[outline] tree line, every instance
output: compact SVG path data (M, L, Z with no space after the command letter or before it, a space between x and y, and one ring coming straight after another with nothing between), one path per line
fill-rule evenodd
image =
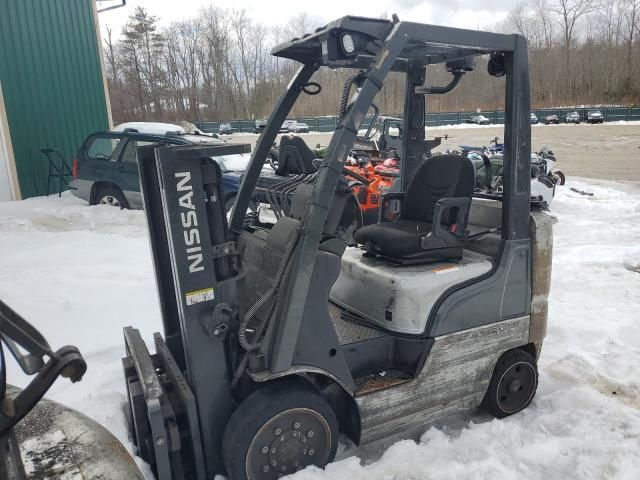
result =
M107 28L104 46L107 79L114 122L132 121L226 120L260 118L267 115L298 67L295 62L269 55L273 46L313 30L318 24L303 13L292 18L282 27L267 27L249 17L246 11L209 6L200 10L196 17L160 27L157 19L141 7L137 7L116 39L113 31ZM528 38L532 101L535 108L562 106L608 104L637 104L640 99L640 0L529 0L518 5L502 23L487 28L504 33L519 33ZM442 96L429 96L427 111L467 111L499 109L503 106L503 81L485 75L486 58L476 60L476 67L453 93ZM302 95L291 116L336 115L343 83L352 72L322 68L312 78L323 86L321 93L315 96ZM387 113L402 112L404 93L404 78L399 74L392 74L375 100L381 111ZM448 75L442 66L430 66L427 70L428 83L433 84L447 83Z

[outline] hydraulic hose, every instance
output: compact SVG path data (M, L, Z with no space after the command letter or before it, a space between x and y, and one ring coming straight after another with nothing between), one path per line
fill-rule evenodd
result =
M356 74L348 78L343 87L342 95L340 100L339 117L338 115L340 121L343 118L346 112L350 93L352 85L360 80L365 73L361 71Z

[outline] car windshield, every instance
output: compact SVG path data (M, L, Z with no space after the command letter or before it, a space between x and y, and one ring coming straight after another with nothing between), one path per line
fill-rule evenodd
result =
M251 154L247 153L243 153L239 154L232 154L213 158L216 160L220 166L222 170L227 172L232 171L244 171L248 168L249 162L251 158Z

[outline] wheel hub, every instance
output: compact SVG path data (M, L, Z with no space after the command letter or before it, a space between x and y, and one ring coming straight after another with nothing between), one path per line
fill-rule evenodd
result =
M111 195L106 195L101 198L99 203L105 205L116 206L120 206L118 199Z
M529 401L535 390L535 373L531 365L523 362L518 362L505 371L498 386L497 398L499 406L504 412L509 413L517 411Z
M289 474L310 465L322 465L326 460L330 443L329 429L324 419L311 410L299 409L295 411L286 412L280 419L274 419L263 426L253 439L247 460L248 474L249 479L267 479L276 478L280 475Z
M521 384L520 380L516 379L514 379L509 385L509 390L512 394L520 390Z

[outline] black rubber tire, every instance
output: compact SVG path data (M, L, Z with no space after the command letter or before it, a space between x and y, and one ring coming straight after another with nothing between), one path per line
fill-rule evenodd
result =
M503 418L514 414L526 408L534 398L538 383L538 373L536 361L530 354L520 349L514 349L504 353L497 362L487 391L482 403L483 408L497 418ZM507 379L509 374L518 374L515 370L519 368L522 376L529 377L530 381L521 384L519 390L511 391L508 395L514 395L508 399L516 402L509 405L503 389L508 386L503 383L503 379Z
M566 177L564 173L562 171L556 170L558 171L553 172L559 179L558 184L562 186L563 185L565 185L566 181Z
M255 440L259 443L254 445L253 454L250 450L254 439L269 432L269 426L277 426L288 415L294 415L299 411L309 412L322 418L327 446L322 452L312 453L314 457L312 464L322 468L333 460L337 451L339 428L335 413L331 407L312 387L293 381L276 381L263 386L250 394L234 411L225 429L222 444L222 456L229 480L269 480L276 479L283 474L290 474L310 464L281 471L281 464L271 465L272 451L263 452L266 446L261 447L259 454L269 455L257 463L265 462L265 467L269 464L268 471L251 474L246 470L248 465L258 452L255 448L266 442ZM292 424L287 432L275 433L274 442L276 437L281 441L285 434L288 438L296 432ZM302 445L297 438L289 441L297 447ZM299 456L295 458L308 462L309 456ZM320 435L312 441L321 441Z
M93 203L97 205L102 203L102 199L106 197L111 197L117 201L118 205L113 205L118 207L121 209L129 209L128 203L124 195L121 190L117 187L113 186L101 186L97 191ZM109 202L104 204L110 204Z

